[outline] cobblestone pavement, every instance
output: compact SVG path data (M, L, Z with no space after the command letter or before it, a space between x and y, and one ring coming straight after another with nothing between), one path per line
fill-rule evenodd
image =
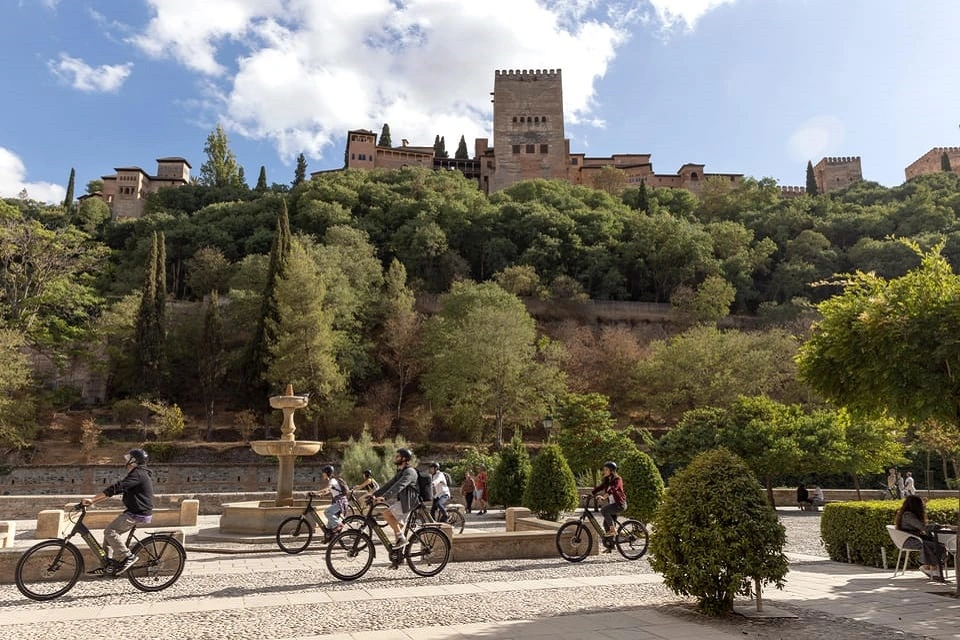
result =
M0 639L92 638L121 636L244 640L250 638L436 638L467 637L500 638L659 638L707 640L738 637L795 640L831 637L840 640L872 640L893 635L900 638L954 637L951 628L925 628L919 615L916 629L885 616L885 611L932 611L934 605L945 609L960 630L960 614L949 608L955 600L927 594L928 584L916 578L889 580L889 572L857 573L864 569L828 562L819 541L819 515L784 510L780 516L787 529L792 563L787 592L767 594L767 603L798 615L791 619L750 620L736 615L715 621L697 613L691 599L679 597L666 589L645 558L635 562L624 561L618 554L594 556L575 564L553 559L450 563L438 578L417 578L406 567L391 572L379 556L367 576L353 583L338 582L327 573L321 552L311 551L293 557L271 549L244 555L191 552L182 578L168 590L153 594L137 592L127 580L83 581L61 599L45 604L25 600L13 585L0 585ZM476 530L503 527L493 512L484 518L471 517L467 525ZM928 600L908 602L915 591ZM907 586L884 596L890 585Z

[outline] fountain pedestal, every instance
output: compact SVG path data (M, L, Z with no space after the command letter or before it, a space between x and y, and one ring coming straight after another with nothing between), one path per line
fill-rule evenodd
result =
M269 398L271 407L282 410L284 416L279 440L252 441L250 445L257 455L277 457L279 466L277 480L277 496L275 501L259 501L224 504L219 529L223 533L260 534L273 534L283 518L302 512L303 506L295 506L293 496L295 459L299 456L316 455L322 448L322 441L296 441L295 434L294 412L307 406L308 397L294 395L292 385L288 385L284 395Z

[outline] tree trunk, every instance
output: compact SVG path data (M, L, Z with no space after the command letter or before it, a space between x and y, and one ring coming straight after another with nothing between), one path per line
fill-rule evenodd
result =
M772 478L768 473L765 477L765 482L768 500L770 505L775 509L776 507L772 484Z
M207 422L206 431L204 437L204 441L210 441L212 433L214 412L214 402L212 399L207 402L206 409L206 414Z
M858 476L855 472L853 475L853 481L854 487L856 491L858 501L862 501L862 497L861 497L859 480Z
M401 408L403 400L404 390L404 383L403 376L401 373L398 388L398 395L396 407L396 420L399 425L401 417Z

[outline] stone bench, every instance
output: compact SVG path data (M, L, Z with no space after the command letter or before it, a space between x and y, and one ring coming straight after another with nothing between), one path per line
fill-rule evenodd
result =
M199 512L199 501L195 499L186 499L181 501L179 507L154 509L151 523L137 528L147 530L163 527L184 527L197 525ZM53 509L40 511L37 517L35 538L40 539L60 537L68 532L71 525L69 517L77 503L65 505L65 509ZM91 530L103 529L119 515L123 513L123 509L92 509L88 510L83 523Z
M556 546L556 534L563 522L555 522L543 520L533 517L529 509L518 507L509 507L505 514L506 526L504 531L469 533L458 534L452 541L452 562L495 560L554 558L560 559ZM599 554L600 544L594 544L592 555Z
M0 549L5 548L13 548L16 531L16 523L13 521L0 521Z

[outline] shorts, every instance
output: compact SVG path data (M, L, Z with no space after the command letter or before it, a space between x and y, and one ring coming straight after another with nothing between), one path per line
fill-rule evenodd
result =
M474 493L474 498L478 500L481 500L483 496L483 489L478 488L474 490L473 495Z
M403 512L401 502L398 500L387 509L392 513L399 523L404 524L407 514Z

